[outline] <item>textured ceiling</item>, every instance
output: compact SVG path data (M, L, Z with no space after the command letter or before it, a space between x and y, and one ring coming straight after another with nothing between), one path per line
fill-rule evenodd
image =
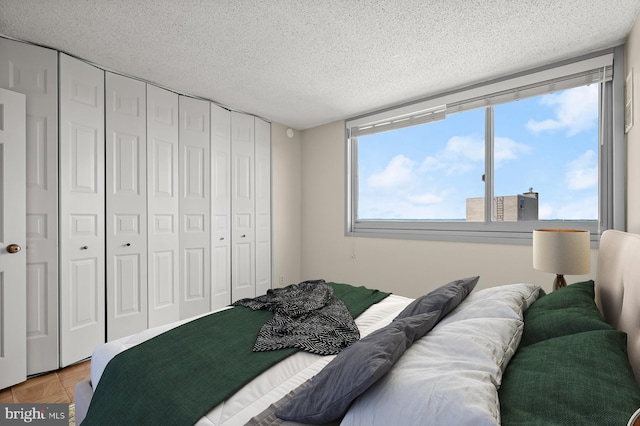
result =
M0 0L0 34L58 49L111 70L144 79L180 92L209 99L233 109L248 112L297 129L304 129L392 105L620 44L624 40L640 12L640 0L253 0Z

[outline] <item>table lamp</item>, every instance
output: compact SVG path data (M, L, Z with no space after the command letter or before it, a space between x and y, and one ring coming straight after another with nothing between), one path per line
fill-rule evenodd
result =
M533 231L533 268L545 272L555 273L556 277L553 284L553 290L566 286L565 274L574 275L586 274L590 272L590 231L566 229L541 229Z

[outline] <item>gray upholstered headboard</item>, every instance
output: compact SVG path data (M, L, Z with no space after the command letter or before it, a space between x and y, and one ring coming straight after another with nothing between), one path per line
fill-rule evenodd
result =
M637 381L640 386L640 235L610 230L604 232L601 237L596 274L595 299L597 305L607 322L628 334L628 355Z

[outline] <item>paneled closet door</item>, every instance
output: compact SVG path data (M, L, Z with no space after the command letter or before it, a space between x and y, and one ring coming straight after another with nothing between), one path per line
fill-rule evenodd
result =
M105 341L105 225L104 112L104 71L64 54L60 54L60 281L60 322L61 342L60 353L61 365L65 366L90 356L95 346Z
M27 329L27 375L35 374L59 368L58 291L58 53L53 50L11 40L0 38L0 87L26 95L26 245L26 286L27 302L26 307Z
M23 94L0 88L0 390L26 380L27 363L26 354L26 320L25 309L26 291L25 287L26 275L26 257L24 249L26 242L26 227L25 222L26 188L24 171L26 134L26 98Z
M106 215L106 234L107 340L109 341L147 329L148 324L147 305L147 253L146 136L146 83L109 72L106 75Z
M256 297L264 294L272 287L271 230L271 133L270 123L255 117L255 189L256 197L255 204L256 238L256 267Z
M180 318L186 318L210 311L211 296L210 263L211 238L210 217L211 196L210 185L210 102L180 96L179 101L180 130L179 135L180 217Z
M231 188L230 180L231 176L231 112L212 103L211 108L211 205L212 240L211 281L211 310L225 307L231 303Z
M179 228L178 149L178 94L147 84L147 184L148 244L148 324L152 327L176 321L180 318L179 289Z
M232 160L231 180L232 188L232 298L233 302L243 298L251 298L256 297L255 275L255 180L254 176L255 146L255 128L253 116L240 113L232 112L231 117L232 140L231 144Z

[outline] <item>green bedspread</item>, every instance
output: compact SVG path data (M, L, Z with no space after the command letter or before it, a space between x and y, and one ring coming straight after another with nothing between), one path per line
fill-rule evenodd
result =
M258 333L263 324L272 317L273 313L266 311L254 311L244 307L235 307L227 310L203 317L166 332L117 355L108 364L95 390L83 425L184 425L193 424L210 410L233 394L259 374L299 350L294 348L265 352L252 352ZM355 319L370 306L384 299L389 293L343 284L329 283L337 296L341 298Z

